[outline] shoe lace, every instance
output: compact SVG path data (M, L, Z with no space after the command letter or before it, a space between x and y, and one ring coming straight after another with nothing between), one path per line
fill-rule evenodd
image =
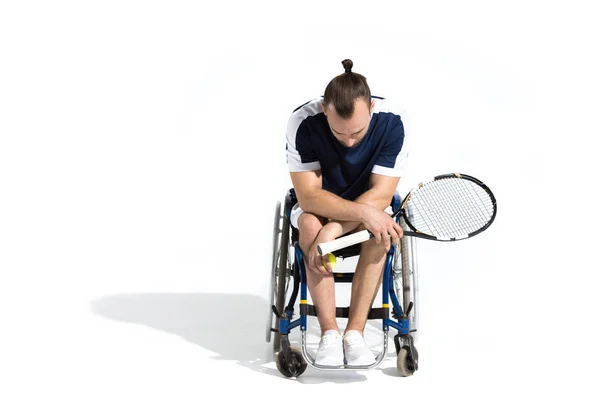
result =
M326 335L322 336L322 342L321 342L323 347L330 347L338 345L341 341L341 336L339 335Z
M360 336L346 336L345 339L346 344L349 349L353 349L365 346L364 338Z

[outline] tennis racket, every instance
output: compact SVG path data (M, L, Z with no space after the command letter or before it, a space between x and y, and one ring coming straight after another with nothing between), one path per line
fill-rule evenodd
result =
M394 218L403 217L407 225L413 231L404 231L404 235L439 241L454 241L470 238L486 230L494 221L497 211L496 199L490 189L478 179L468 175L455 173L436 176L432 180L420 183L417 187L410 191L402 203L400 209L390 216ZM329 242L318 244L319 255L324 255L343 248L366 241L374 237L367 229Z

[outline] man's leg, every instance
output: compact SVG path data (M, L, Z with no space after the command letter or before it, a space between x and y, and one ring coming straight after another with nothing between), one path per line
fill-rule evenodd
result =
M345 331L355 330L363 334L369 312L371 308L382 280L384 263L388 252L382 244L377 244L374 239L361 243L361 248L359 260L356 269L352 284L350 306L348 324Z
M321 330L321 338L315 359L316 364L324 366L339 366L343 365L344 359L342 337L339 331L335 316L336 305L335 300L335 285L333 275L324 275L314 271L306 266L307 283L317 314ZM327 222L325 218L318 217L313 214L307 213L303 213L298 220L300 246L304 254L308 254L310 248L323 225Z
M376 244L375 240L369 240L361 244L361 250L359 259L352 284L351 298L348 324L345 331L344 338L344 348L347 364L353 366L359 366L370 365L375 362L375 357L365 342L363 335L364 329L366 325L368 314L370 310L381 283L387 251L382 244Z
M334 277L330 274L326 275L320 274L306 267L307 283L314 305L317 310L317 316L320 326L322 335L329 330L334 330L339 331L335 315L336 311ZM299 238L300 248L305 256L308 254L309 250L320 230L327 221L323 218L310 213L305 212L300 215L298 220Z

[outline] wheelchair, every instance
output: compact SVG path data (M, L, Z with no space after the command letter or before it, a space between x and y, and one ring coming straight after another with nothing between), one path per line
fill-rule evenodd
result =
M270 286L270 303L266 334L267 344L273 339L273 350L278 371L284 376L290 378L297 377L304 373L308 364L318 370L368 370L377 367L385 358L388 352L388 336L390 327L396 330L394 340L399 374L405 378L418 370L418 354L415 344L417 332L418 314L417 306L418 288L416 246L414 237L403 236L400 241L400 245L392 245L386 257L381 285L382 301L382 308L371 308L368 316L369 320L382 319L383 348L372 365L331 367L318 365L307 350L307 316L316 316L315 306L309 304L307 299L308 289L303 255L299 245L299 232L290 222L291 210L298 201L293 187L287 192L283 205L280 200L276 204L273 235L272 270ZM334 252L334 257L343 259L360 255L360 243ZM290 332L299 325L301 332L301 348L291 347L289 338ZM354 273L333 273L335 283L351 283ZM349 307L336 307L336 318L349 318ZM397 191L393 196L391 207L395 211L400 207L401 199ZM294 313L300 291L299 315ZM403 221L397 216L397 221L403 229L408 229ZM390 299L392 307L390 314Z

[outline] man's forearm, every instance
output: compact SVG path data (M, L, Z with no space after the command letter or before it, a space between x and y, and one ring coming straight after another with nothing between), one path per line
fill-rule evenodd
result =
M331 235L337 238L357 228L362 223L359 221L343 221L334 219L325 225L322 229L326 231L328 235ZM364 193L355 200L356 203L363 204L367 204L375 207L379 209L384 210L390 205L391 201L384 197L374 190L372 189Z
M323 217L338 221L357 221L357 227L363 218L363 204L352 201L346 200L326 190L320 189L309 197L302 199L300 206L305 212L310 212Z

